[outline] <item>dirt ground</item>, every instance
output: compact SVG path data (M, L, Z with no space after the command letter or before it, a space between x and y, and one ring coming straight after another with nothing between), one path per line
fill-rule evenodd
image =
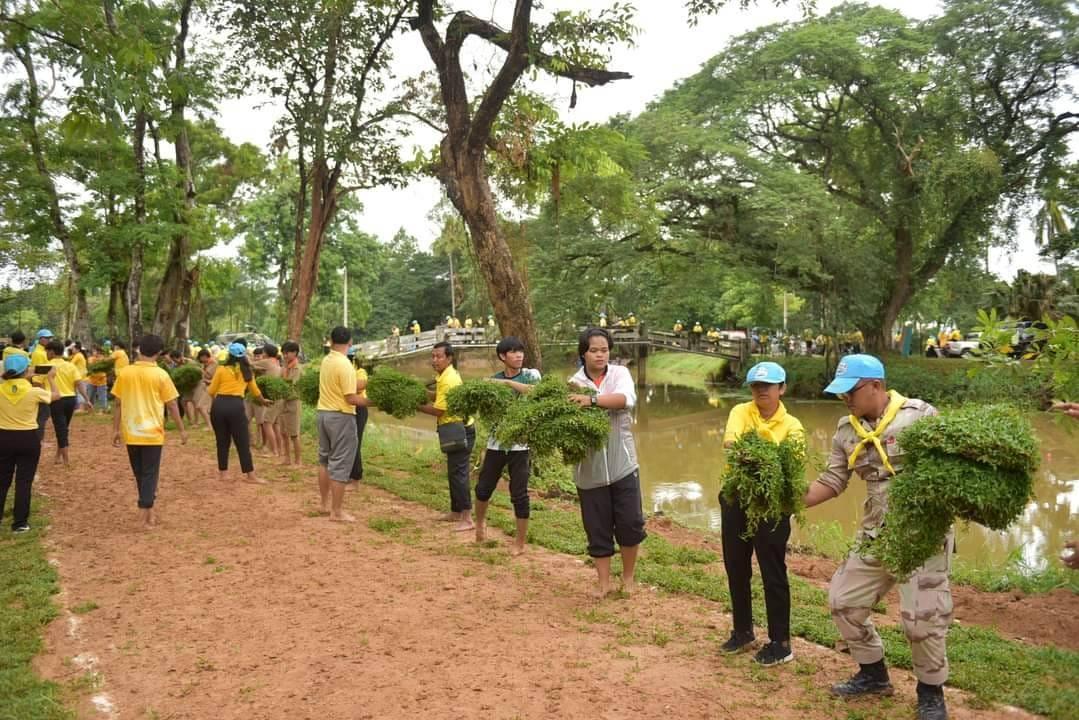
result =
M912 718L914 680L896 670L897 697L849 706L827 696L827 686L853 672L849 657L796 639L796 662L772 670L756 667L747 655L718 658L716 644L729 633L729 617L708 601L645 590L631 598L594 601L586 593L595 572L576 558L532 548L523 558L510 558L505 536L483 549L437 520L436 513L368 486L349 492L346 503L360 522L339 526L318 515L314 470L284 471L255 459L270 486L218 482L212 453L194 443L183 448L172 436L165 452L159 501L162 524L148 533L136 524L136 494L124 450L110 447L108 427L75 418L70 471L44 462L34 491L50 497L52 519L47 541L61 580L60 617L47 628L46 650L37 660L40 673L68 687L80 718L321 718L699 718L758 717L807 719L845 717L850 706L862 717ZM953 718L1022 718L1016 710L973 710L962 693L948 690Z

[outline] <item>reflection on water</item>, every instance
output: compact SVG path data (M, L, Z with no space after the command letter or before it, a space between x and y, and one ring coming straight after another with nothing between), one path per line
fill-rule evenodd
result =
M718 531L721 522L718 502L719 480L724 465L723 430L730 407L749 398L678 386L652 385L640 387L635 432L639 454L645 511L667 514L690 526ZM1068 537L1079 536L1079 430L1070 432L1045 413L1032 418L1042 445L1042 464L1036 480L1035 497L1019 521L1001 533L976 525L958 527L958 555L970 562L1003 562L1014 551L1031 567L1043 566L1048 560L1054 563ZM833 432L845 408L838 402L792 400L786 406L805 425L810 453L822 465L830 448ZM858 524L866 486L855 476L845 494L806 512L807 523L835 521L852 537ZM433 428L434 418L420 416L404 422L413 428ZM462 368L465 376L479 376L489 373L486 364ZM375 412L374 421L399 422ZM818 470L812 464L806 470L812 479ZM800 529L795 525L791 541L798 541ZM422 368L408 368L420 376Z

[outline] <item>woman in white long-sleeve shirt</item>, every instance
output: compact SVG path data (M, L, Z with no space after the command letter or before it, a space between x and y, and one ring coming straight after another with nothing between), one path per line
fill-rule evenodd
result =
M635 384L627 367L609 365L611 338L605 329L589 327L579 337L578 354L583 364L569 383L592 390L597 394L574 394L569 398L583 407L599 407L608 411L611 427L606 446L592 453L575 468L574 477L580 501L583 522L588 540L588 553L593 559L598 574L597 595L601 597L611 592L610 567L617 540L623 563L622 589L627 592L635 591L634 573L639 544L646 538L636 449L631 430L631 411L637 402Z

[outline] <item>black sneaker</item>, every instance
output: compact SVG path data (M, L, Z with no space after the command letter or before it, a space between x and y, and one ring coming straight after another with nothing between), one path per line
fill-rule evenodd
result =
M732 632L730 637L720 648L720 653L729 655L740 653L746 651L755 639L752 633L744 633Z
M851 698L869 695L892 696L894 689L886 673L881 675L861 670L846 681L832 686L831 693L836 696L847 698Z
M947 720L948 716L943 693L941 686L928 686L919 682L917 689L918 707L918 720Z
M18 534L29 532L32 528L27 524L22 524L17 526L13 527L12 532Z
M776 641L771 641L759 650L754 657L754 661L763 666L768 667L791 662L794 658L789 642L785 643Z

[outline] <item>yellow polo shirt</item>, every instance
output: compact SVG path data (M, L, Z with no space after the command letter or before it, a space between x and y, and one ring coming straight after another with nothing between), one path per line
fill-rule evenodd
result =
M29 353L25 350L21 348L14 346L8 346L4 348L2 355L2 359L5 359L12 355L21 355L29 358Z
M435 399L432 407L445 411L442 415L437 418L437 425L464 421L459 417L447 414L447 395L449 390L462 384L463 382L457 369L451 365L437 376L436 382ZM466 426L474 424L474 418L467 418Z
M361 398L367 398L366 384L368 380L368 374L364 368L357 368L355 373L356 377L357 387L362 381L365 385L364 389L359 391L358 393Z
M213 397L222 396L232 396L243 397L248 391L256 398L262 398L261 392L255 381L253 372L251 381L244 381L242 370L239 365L219 365L206 392Z
M74 397L76 394L76 384L82 377L77 367L63 358L57 357L46 363L57 368L56 372L55 381L61 397Z
M735 406L730 411L723 437L724 443L736 441L741 435L751 430L755 430L765 439L778 444L784 440L788 435L797 434L804 436L804 429L800 421L786 411L785 405L781 401L777 410L768 420L764 419L753 401L749 401Z
M114 368L114 373L130 365L130 361L125 351L121 349L117 349L109 356L115 361Z
M17 378L0 382L0 430L16 431L37 430L37 413L39 404L50 404L52 395L49 391L32 385L29 381L23 378Z
M345 395L356 394L356 387L357 375L352 364L345 355L337 351L331 350L322 362L319 369L319 398L316 410L332 411L355 415L355 407L346 401Z
M75 352L68 361L80 371L80 380L85 378L87 374L87 361L85 355L80 352Z
M165 436L164 420L165 404L177 398L178 393L168 373L152 362L139 361L117 372L112 394L121 401L121 427L124 443L128 445L145 446L163 445Z

